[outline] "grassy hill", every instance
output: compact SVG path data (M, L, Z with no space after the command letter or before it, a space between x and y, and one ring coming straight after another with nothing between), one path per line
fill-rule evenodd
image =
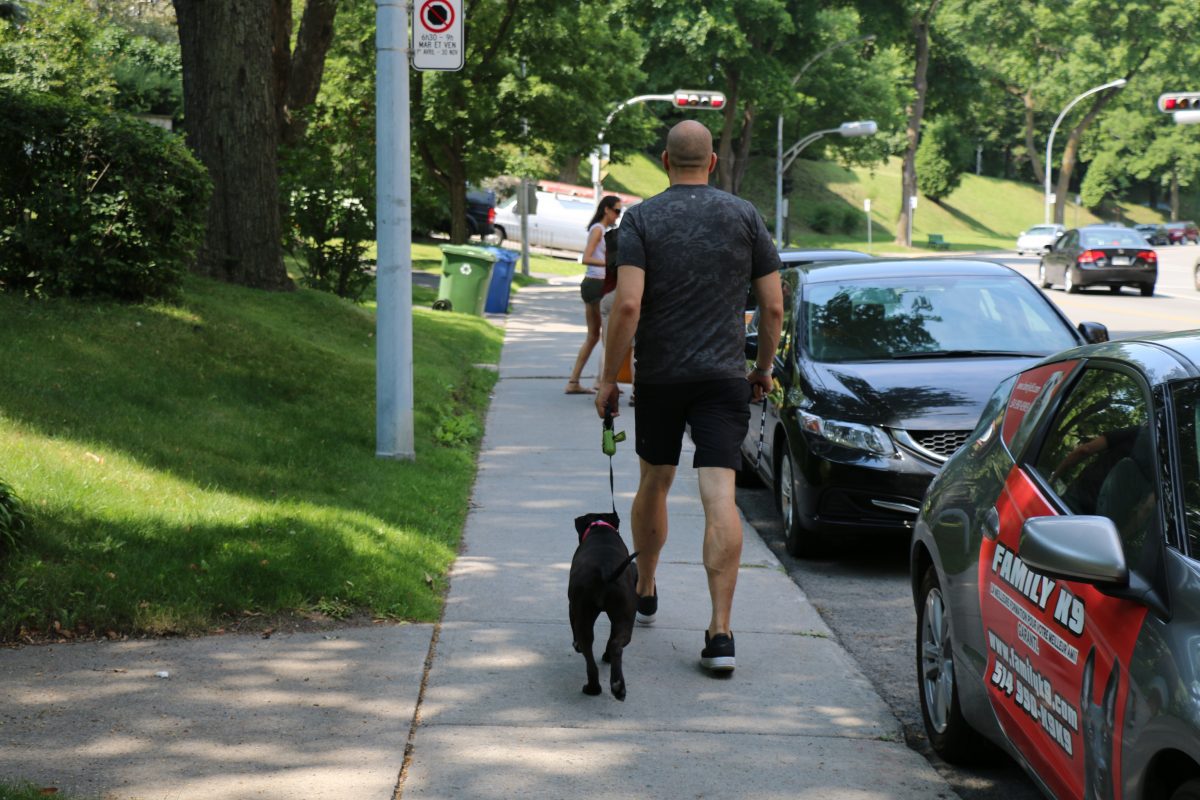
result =
M874 168L845 168L830 162L796 160L790 171L795 186L790 196L788 235L790 244L813 247L868 247L864 199L872 200L872 236L875 252L902 250L894 242L900 205L901 159L894 159ZM1031 184L966 174L957 190L939 204L921 197L913 222L913 242L920 246L931 233L940 233L957 250L1011 249L1020 232L1044 219L1042 188ZM613 164L605 187L648 197L668 186L659 162L645 154L637 154L622 164ZM756 205L774 233L774 159L757 156L748 169L741 194ZM857 225L852 233L818 233L810 225L821 205L857 214ZM1163 220L1162 214L1145 207L1126 204L1118 207L1121 219L1129 224ZM1104 221L1084 208L1069 204L1066 214L1067 227Z
M455 556L475 469L475 458L494 371L476 366L498 362L501 333L481 318L428 310L429 290L417 297L413 317L416 462L399 462L375 458L374 320L371 311L312 290L270 294L189 277L182 304L141 306L59 301L32 303L0 294L0 352L5 352L5 377L0 386L0 478L13 486L31 514L31 529L14 553L0 552L0 640L29 634L191 633L282 614L338 618L353 614L428 621L438 616L447 567Z

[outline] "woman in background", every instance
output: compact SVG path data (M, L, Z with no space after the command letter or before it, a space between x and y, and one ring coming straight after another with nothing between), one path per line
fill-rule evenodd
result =
M601 200L593 217L588 224L588 237L582 258L586 271L581 286L581 296L585 306L585 317L587 325L587 335L581 347L565 390L566 394L594 394L595 389L582 386L580 382L583 369L600 339L601 327L600 302L604 293L604 281L606 270L606 255L604 231L617 223L622 210L621 199L615 195L607 195Z

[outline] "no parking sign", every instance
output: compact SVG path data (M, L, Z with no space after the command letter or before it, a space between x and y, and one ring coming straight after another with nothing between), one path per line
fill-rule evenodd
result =
M462 0L413 0L412 44L413 67L418 70L432 70L457 71L463 67L465 46L463 37Z

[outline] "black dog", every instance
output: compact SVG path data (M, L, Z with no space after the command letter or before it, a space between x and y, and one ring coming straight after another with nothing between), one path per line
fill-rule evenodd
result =
M580 515L575 521L579 543L572 560L568 588L569 610L575 650L582 653L586 658L587 681L582 690L585 694L598 695L601 691L598 668L593 656L594 624L601 612L607 613L610 621L610 635L603 656L604 661L610 663L610 685L613 696L624 701L626 691L622 668L623 649L631 640L636 610L636 565L630 565L637 554L630 554L619 533L619 517L614 513Z

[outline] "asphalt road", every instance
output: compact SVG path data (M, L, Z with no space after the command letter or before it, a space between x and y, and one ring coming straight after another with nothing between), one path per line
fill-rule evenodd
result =
M915 615L908 573L906 538L865 535L850 541L830 560L797 560L786 554L781 520L770 492L766 488L738 489L737 501L749 523L754 526L869 678L904 726L909 745L926 756L964 800L1034 800L1043 796L1016 763L1000 755L989 768L962 769L948 765L931 752L923 730L916 686ZM1158 247L1160 265L1156 295L1143 299L1134 288L1115 295L1102 288L1069 295L1060 289L1045 290L1047 295L1073 322L1094 321L1107 325L1113 339L1166 331L1200 328L1200 294L1193 284L1193 268L1200 255L1200 246ZM1039 259L1007 253L987 256L1010 266L1034 281Z

